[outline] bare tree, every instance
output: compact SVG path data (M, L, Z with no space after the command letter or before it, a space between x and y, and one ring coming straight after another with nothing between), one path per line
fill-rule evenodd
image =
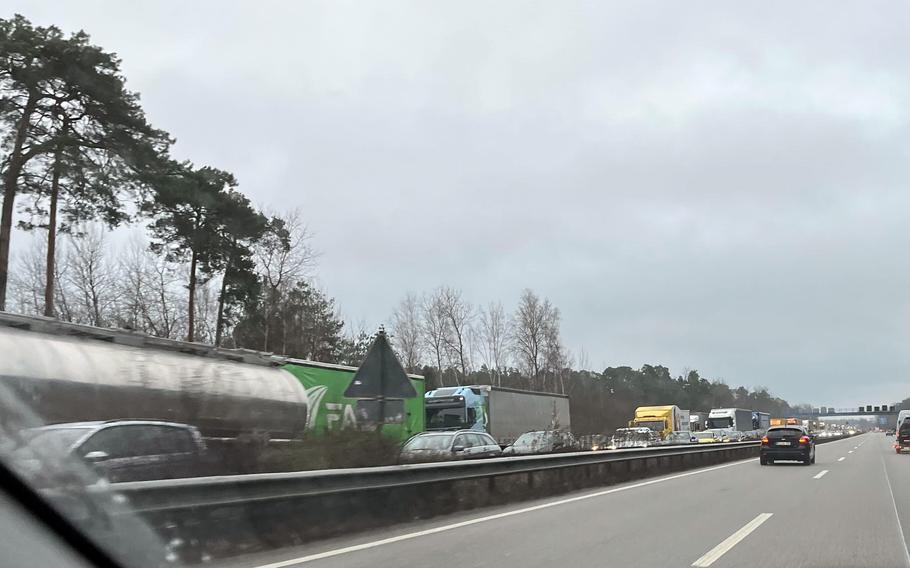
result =
M44 263L42 259L46 254L46 245L38 237L33 237L29 247L18 255L16 268L11 275L11 308L15 311L23 314L34 315L42 314L44 309Z
M436 294L439 299L440 312L446 324L446 331L443 335L443 342L453 362L459 370L462 378L466 378L471 369L471 353L470 349L473 339L474 307L464 300L460 291L449 287L442 287L437 290Z
M580 371L590 371L590 360L586 350L582 346L579 351L577 364Z
M107 326L116 300L115 276L106 253L107 243L104 230L99 227L90 227L80 236L69 239L67 254L68 273L61 279L59 288L71 289L71 295L78 311L78 320L93 326Z
M448 321L445 316L443 302L440 291L438 290L432 294L424 296L421 303L421 333L424 343L435 359L436 367L442 379L445 368L443 359L446 353L446 346L445 339L448 334Z
M270 219L266 233L254 246L254 256L257 266L257 271L262 281L263 291L263 311L264 329L262 350L269 350L272 318L287 289L308 276L315 264L319 254L311 245L312 235L303 220L300 211L296 209L284 214L265 213Z
M549 305L549 301L544 300L544 324L543 333L544 337L543 348L543 364L544 378L547 383L544 387L551 391L557 390L561 393L565 394L565 371L570 365L568 353L562 342L560 331L560 315L558 309Z
M15 270L11 274L9 297L9 308L15 312L32 315L43 315L47 312L46 280L47 274L46 270L47 246L46 241L35 236L31 240L29 246L17 257ZM62 285L54 288L53 315L66 321L78 321L72 310L68 292ZM65 252L65 248L61 246L56 249L57 261L53 263L54 279L59 282L64 280L68 272L68 263Z
M501 375L506 363L506 359L510 345L511 326L501 302L490 302L487 307L480 310L480 333L481 353L483 354L484 362L490 370L497 385L501 387Z
M419 368L423 345L421 339L420 312L420 306L418 298L413 293L408 293L395 310L392 317L392 340L406 369L410 372L414 372Z
M184 296L181 292L183 267L167 261L162 257L152 254L144 240L136 238L132 241L121 254L118 265L118 275L117 294L118 298L117 317L118 325L142 331L159 337L176 338L184 335L186 309Z
M547 342L548 324L552 317L553 308L548 300L541 300L531 289L524 289L514 318L513 343L519 365L528 376L532 387L541 387L541 372L544 366L544 358Z
M220 278L213 278L199 283L198 294L195 304L195 317L196 327L193 341L214 345L215 341L217 323L218 301L220 282Z

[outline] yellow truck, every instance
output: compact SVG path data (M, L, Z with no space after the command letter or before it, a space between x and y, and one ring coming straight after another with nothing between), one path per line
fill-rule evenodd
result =
M629 423L629 428L647 427L656 433L663 442L670 439L673 432L689 432L689 410L683 410L673 404L664 406L648 406L638 407L635 411L634 417Z

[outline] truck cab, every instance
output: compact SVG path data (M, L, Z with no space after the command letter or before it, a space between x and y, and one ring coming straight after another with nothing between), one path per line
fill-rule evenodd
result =
M424 397L426 417L425 427L427 431L442 430L465 430L485 431L484 411L485 407L485 396L482 390L476 387L448 387L432 390L427 392Z
M722 441L741 441L753 436L754 429L753 426L753 411L745 409L726 408L724 409L712 409L708 416L707 430L714 432L716 438Z
M634 418L629 423L629 428L647 428L654 432L661 442L673 443L673 437L679 437L676 433L684 433L687 440L689 438L690 416L689 410L683 410L673 404L664 406L649 406L636 408Z

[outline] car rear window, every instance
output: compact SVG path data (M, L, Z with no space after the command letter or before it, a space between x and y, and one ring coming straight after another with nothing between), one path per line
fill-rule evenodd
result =
M767 434L769 438L778 438L796 436L801 436L806 434L803 430L796 428L782 428L780 429L775 429L769 430Z

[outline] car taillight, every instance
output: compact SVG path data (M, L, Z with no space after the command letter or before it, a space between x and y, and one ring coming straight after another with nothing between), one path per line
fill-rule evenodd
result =
M769 440L767 436L763 436L761 440L762 445L765 445L769 444Z
M802 444L808 444L810 440L811 439L807 436L801 436L799 440L799 443Z

